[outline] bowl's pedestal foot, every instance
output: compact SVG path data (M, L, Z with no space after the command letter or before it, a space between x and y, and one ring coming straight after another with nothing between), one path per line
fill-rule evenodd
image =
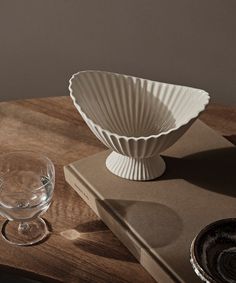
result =
M143 181L148 180L154 179L160 176L164 173L166 167L163 158L158 155L152 157L146 158L134 158L122 155L118 153L113 151L106 159L106 167L114 174L120 177L131 180Z

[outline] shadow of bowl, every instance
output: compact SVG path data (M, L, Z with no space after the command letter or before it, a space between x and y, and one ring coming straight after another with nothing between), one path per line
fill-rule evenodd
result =
M176 158L165 156L164 158L167 164L167 170L160 180L179 179L183 179L204 189L227 195L231 196L236 197L236 147L230 147L228 148L223 148L201 152L181 158Z

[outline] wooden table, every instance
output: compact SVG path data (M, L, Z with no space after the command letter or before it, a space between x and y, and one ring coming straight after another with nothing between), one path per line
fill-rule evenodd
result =
M0 238L0 269L18 273L47 282L114 282L155 282L152 278L141 266L120 242L96 216L93 212L82 200L65 182L63 172L63 166L75 160L100 152L105 148L95 137L85 124L72 103L69 97L57 97L0 103L0 153L7 152L14 150L27 149L42 152L52 159L56 167L56 184L53 204L43 217L48 220L52 228L52 233L48 240L32 247L17 247L9 245ZM200 118L236 144L236 107L224 107L212 104ZM70 236L75 230L81 232L89 232L84 237L74 240Z

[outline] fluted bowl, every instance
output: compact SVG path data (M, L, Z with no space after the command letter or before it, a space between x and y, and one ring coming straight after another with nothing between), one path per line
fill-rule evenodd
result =
M106 161L107 168L113 173L121 177L133 180L150 180L162 175L165 170L165 164L163 160L160 156L160 153L175 143L191 125L199 115L205 108L209 101L209 95L205 91L198 89L153 81L130 76L107 72L99 71L82 71L71 76L69 88L71 97L75 106L89 127L98 139L114 151L108 157Z

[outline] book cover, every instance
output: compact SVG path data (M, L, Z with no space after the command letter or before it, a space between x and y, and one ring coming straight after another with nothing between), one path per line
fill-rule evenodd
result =
M189 251L192 240L203 227L213 221L224 218L235 217L236 208L236 180L235 176L236 160L236 151L234 146L203 123L197 120L182 138L174 145L162 154L167 166L166 171L163 176L155 180L146 182L138 182L126 180L118 177L108 171L105 165L106 158L110 152L109 150L77 161L64 167L65 176L66 180L123 243L151 275L159 282L183 282L190 283L201 282L194 272L189 261L190 257Z

